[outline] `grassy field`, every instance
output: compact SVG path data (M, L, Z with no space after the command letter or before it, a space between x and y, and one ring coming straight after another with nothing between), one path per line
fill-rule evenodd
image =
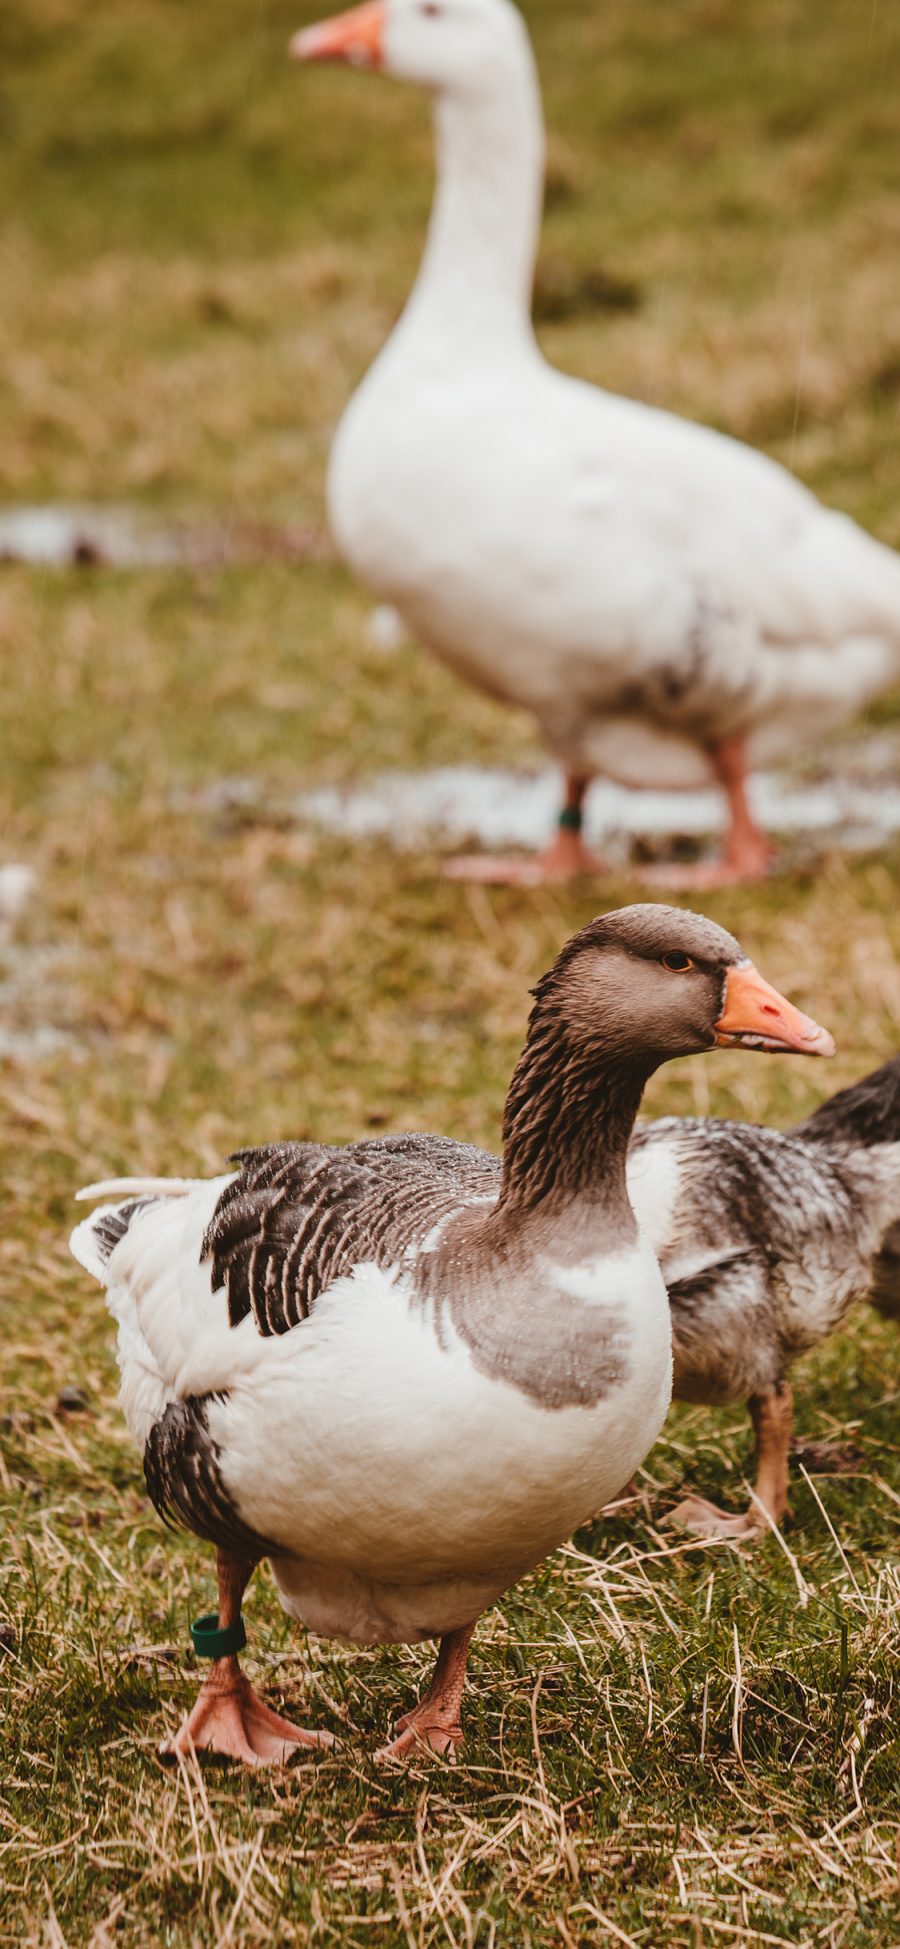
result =
M366 638L367 598L328 560L223 569L50 573L0 565L0 857L34 864L40 892L15 941L0 948L3 1120L0 1682L5 1707L0 1825L0 1942L68 1946L308 1943L407 1949L633 1944L659 1949L778 1943L881 1949L900 1944L900 1747L895 1689L900 1620L897 1334L863 1316L797 1373L800 1430L852 1438L865 1453L859 1474L796 1480L786 1535L748 1555L674 1540L661 1521L685 1481L737 1503L750 1452L746 1417L678 1410L647 1463L641 1511L587 1530L484 1620L475 1642L462 1763L383 1775L368 1756L427 1671L428 1649L366 1654L307 1639L288 1626L262 1573L247 1598L251 1675L343 1741L336 1756L268 1778L161 1768L155 1751L196 1687L187 1624L213 1600L211 1553L157 1523L117 1410L111 1323L65 1248L78 1184L116 1170L210 1171L240 1142L428 1126L493 1146L533 979L591 911L635 896L635 882L527 897L442 883L436 858L347 845L298 828L285 811L300 785L443 761L536 762L530 727L465 692L412 646L385 660ZM397 313L417 260L431 186L427 105L384 80L291 70L283 47L304 16L284 2L5 0L0 33L0 503L73 497L218 522L323 525L323 464L340 407ZM541 278L543 343L559 364L721 425L767 448L887 540L900 545L900 154L896 132L900 23L894 0L744 0L531 0L553 139ZM740 935L766 974L833 1029L841 1052L829 1069L728 1055L673 1066L653 1083L647 1109L789 1120L899 1046L898 850L874 857L832 855L705 904ZM252 782L252 809L227 785Z

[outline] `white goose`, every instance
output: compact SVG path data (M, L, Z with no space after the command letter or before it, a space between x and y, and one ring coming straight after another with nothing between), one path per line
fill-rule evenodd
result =
M677 875L678 883L709 884L762 875L770 853L745 796L747 766L785 754L857 710L900 675L900 563L846 517L825 509L779 465L724 436L561 374L544 362L533 336L529 305L543 186L543 132L538 80L524 23L509 0L377 0L295 35L294 56L377 67L430 88L436 96L438 186L424 259L406 312L345 413L334 444L327 489L337 543L354 569L453 670L485 691L529 710L568 779L558 836L539 858L458 860L457 873L529 883L594 866L581 840L581 807L588 784L597 773L634 786L684 788L719 780L728 797L729 829L722 861Z
M257 1561L268 1557L285 1608L315 1631L362 1643L442 1639L433 1682L384 1752L396 1759L420 1747L449 1752L460 1740L459 1713L469 1643L479 1614L619 1489L655 1440L668 1406L671 1374L669 1307L657 1260L636 1223L625 1185L627 1147L645 1080L662 1061L722 1043L830 1054L831 1038L763 982L732 937L704 918L665 907L636 906L597 919L571 940L541 982L506 1104L503 1165L451 1140L412 1134L334 1148L287 1143L241 1154L236 1172L208 1182L127 1179L82 1193L125 1200L99 1208L72 1236L74 1255L104 1286L119 1327L121 1398L154 1504L218 1548L219 1614L193 1628L198 1651L214 1658L210 1674L174 1748L207 1747L256 1765L329 1740L278 1715L252 1691L239 1666L242 1593Z

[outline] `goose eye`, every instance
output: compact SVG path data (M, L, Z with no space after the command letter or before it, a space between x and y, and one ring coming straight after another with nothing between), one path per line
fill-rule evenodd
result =
M662 955L660 964L669 971L682 972L692 969L695 964L689 956L681 952L673 951Z
M439 4L436 4L436 0L424 0L424 4L421 5L420 12L426 17L431 18L435 18L440 16L443 10Z

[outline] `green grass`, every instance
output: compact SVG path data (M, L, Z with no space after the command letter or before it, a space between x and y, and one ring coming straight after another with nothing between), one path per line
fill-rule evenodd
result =
M365 639L366 599L335 566L267 564L224 572L54 575L0 567L3 710L0 857L33 861L41 892L15 943L0 950L4 1059L1 1685L4 1702L0 1942L50 1945L293 1943L495 1949L631 1941L652 1949L774 1942L876 1949L899 1943L898 1625L897 1335L862 1315L797 1373L798 1426L812 1435L851 1433L867 1458L860 1475L795 1483L786 1537L745 1556L673 1542L660 1522L684 1481L737 1504L750 1452L746 1417L679 1410L647 1463L643 1511L587 1530L484 1620L475 1641L462 1763L383 1777L368 1757L427 1670L428 1649L366 1654L306 1639L287 1624L263 1575L248 1596L249 1671L343 1741L338 1756L273 1777L164 1772L154 1754L196 1686L186 1626L212 1599L210 1552L158 1525L117 1411L111 1323L64 1245L79 1182L118 1169L213 1171L238 1142L430 1126L492 1146L533 980L599 896L468 891L440 881L435 857L339 844L295 827L288 808L300 785L464 758L532 764L530 727L464 691L413 647L386 661ZM0 499L85 497L217 518L322 523L322 473L334 419L396 313L415 267L430 190L427 108L413 93L366 77L292 71L282 51L299 19L287 5L7 0L0 27ZM898 42L894 9L792 0L689 0L539 0L530 7L553 133L544 279L571 295L543 342L560 363L763 443L888 541L900 542ZM899 1045L897 848L870 859L834 855L707 903L775 980L834 1029L841 1053L830 1069L728 1055L673 1066L653 1083L647 1109L790 1120ZM593 309L577 295L596 271L635 290L637 309ZM251 780L254 808L221 793L226 779ZM65 1385L84 1391L83 1412L57 1410ZM625 879L603 901L634 897Z

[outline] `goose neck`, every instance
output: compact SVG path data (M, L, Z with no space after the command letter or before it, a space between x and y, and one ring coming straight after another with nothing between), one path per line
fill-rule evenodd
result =
M633 1224L626 1186L626 1160L644 1086L658 1064L652 1054L638 1056L633 1048L623 1052L598 1040L588 1044L574 1038L564 1023L539 1004L533 1012L528 1038L512 1078L505 1107L503 1172L498 1209L507 1215L571 1210L574 1202L602 1208L619 1220Z
M500 333L533 343L530 314L532 283L540 220L543 178L543 128L537 82L529 54L528 64L518 76L498 76L479 91L447 93L436 100L437 185L425 253L404 321L406 327L452 337L457 344L467 333Z

